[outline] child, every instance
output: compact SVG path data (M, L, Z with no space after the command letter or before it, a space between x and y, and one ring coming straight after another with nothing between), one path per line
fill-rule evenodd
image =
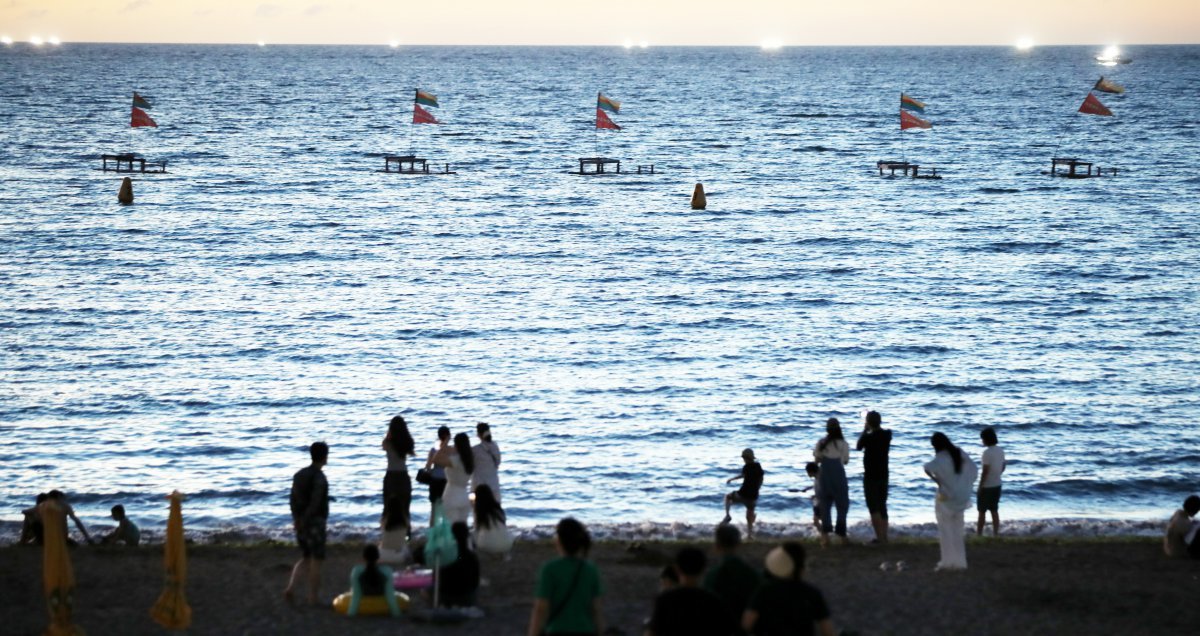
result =
M744 463L740 474L727 480L727 484L737 480L743 480L741 488L726 495L724 499L725 507L725 516L721 524L727 524L731 522L730 508L733 503L739 503L744 505L746 509L747 531L747 538L753 537L753 525L756 519L755 508L764 476L764 472L761 466L756 460L752 449L746 448L741 452Z
M813 514L813 524L819 535L822 528L820 514L820 506L821 490L819 478L819 465L815 462L808 462L805 467L807 475L813 480L813 486L804 490L812 490L811 503Z
M118 522L118 527L111 532L102 539L102 544L109 545L120 543L130 547L137 547L140 541L140 531L136 525L126 517L126 513L123 505L118 504L111 507L111 517Z

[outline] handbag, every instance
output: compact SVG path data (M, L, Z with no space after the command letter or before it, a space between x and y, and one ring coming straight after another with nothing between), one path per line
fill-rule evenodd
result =
M432 483L433 480L431 471L425 468L419 468L416 473L416 482L427 485Z

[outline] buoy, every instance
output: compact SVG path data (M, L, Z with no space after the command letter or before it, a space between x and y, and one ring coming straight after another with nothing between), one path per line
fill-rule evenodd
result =
M125 177L122 182L118 195L118 200L121 204L128 205L133 203L134 199L132 184L132 181L130 177Z
M691 208L697 210L705 210L707 202L705 192L702 183L697 183L694 190L691 200Z

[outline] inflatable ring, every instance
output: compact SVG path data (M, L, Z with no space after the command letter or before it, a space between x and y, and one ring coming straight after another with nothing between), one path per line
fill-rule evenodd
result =
M364 596L360 601L357 615L372 616L390 616L390 610L384 596ZM332 602L332 606L335 612L345 615L349 609L352 596L351 592L344 592L336 597ZM406 594L395 592L395 597L399 607L402 612L409 608L410 600Z

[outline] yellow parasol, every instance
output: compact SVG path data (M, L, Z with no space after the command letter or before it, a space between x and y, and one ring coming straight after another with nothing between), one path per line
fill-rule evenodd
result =
M43 526L43 586L49 612L50 624L44 633L47 636L81 636L85 633L72 620L75 580L67 549L67 545L65 512L57 501L49 499L38 506Z
M186 600L184 592L187 568L181 507L182 494L176 491L169 495L170 507L164 550L165 588L150 612L154 620L167 629L187 629L191 623L191 609Z

